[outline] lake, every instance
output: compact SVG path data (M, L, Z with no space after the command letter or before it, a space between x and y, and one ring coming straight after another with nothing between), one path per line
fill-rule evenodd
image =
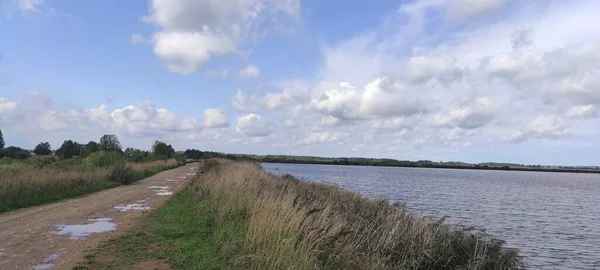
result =
M335 184L345 189L355 191L368 197L403 203L410 209L425 216L448 217L446 222L484 228L488 233L507 242L506 246L520 249L529 267L536 269L600 269L600 175L590 174L502 171L378 167L262 163L265 170L279 174L288 173L307 181Z

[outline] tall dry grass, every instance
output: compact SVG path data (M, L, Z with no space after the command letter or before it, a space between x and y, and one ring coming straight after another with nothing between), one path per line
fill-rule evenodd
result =
M266 172L257 164L246 162L234 162L223 160L212 160L205 163L191 187L201 204L209 209L207 226L214 227L214 232L225 241L231 241L230 234L225 228L233 222L244 222L246 233L242 243L235 243L231 246L243 246L242 251L228 259L234 268L257 269L518 269L523 267L517 251L504 248L502 241L488 237L482 233L466 230L416 215L401 206L393 206L384 201L366 199L354 193L331 186L300 181L290 176L277 176ZM226 251L229 244L223 241L218 247Z
M32 164L22 163L0 165L0 213L24 207L56 201L63 199L82 195L108 188L115 187L121 185L120 179L114 179L114 167L90 167L81 162L69 162L65 164L58 163L40 167ZM131 181L139 180L166 169L174 168L178 163L174 160L167 161L157 161L142 163L130 164L131 170Z

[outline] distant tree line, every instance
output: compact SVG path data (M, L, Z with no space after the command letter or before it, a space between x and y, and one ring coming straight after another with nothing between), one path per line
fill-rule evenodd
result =
M220 158L224 158L233 160L242 159L252 159L244 155L228 154L219 152L207 151L202 151L194 149L186 149L183 153L184 157L188 159L198 160L201 159Z
M0 158L19 159L26 159L32 156L32 153L38 156L55 156L61 159L68 159L76 157L81 157L85 158L97 152L112 153L123 157L132 162L142 162L156 160L164 160L179 157L172 145L159 141L155 141L151 151L147 151L133 148L127 148L123 152L122 146L117 136L112 134L103 135L98 142L92 141L84 144L71 140L65 140L59 148L53 151L49 142L41 142L34 147L33 151L14 146L4 147L5 143L2 131L0 129ZM181 159L184 154L179 154Z

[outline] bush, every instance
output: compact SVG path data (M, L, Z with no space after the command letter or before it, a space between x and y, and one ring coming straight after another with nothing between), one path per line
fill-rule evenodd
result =
M100 167L108 167L120 165L125 165L125 157L121 154L117 152L110 152L100 151L90 154L86 159L86 163L89 167L93 168Z
M30 153L26 150L19 147L11 146L6 148L2 151L4 157L8 157L14 159L26 159L30 157Z
M132 167L123 163L123 164L116 165L116 166L112 168L109 174L109 180L119 182L124 185L128 185L134 182L136 177L134 176L136 176L135 172Z
M175 155L174 153L174 158L179 166L185 165L187 162L187 160L185 156L181 153L176 153Z

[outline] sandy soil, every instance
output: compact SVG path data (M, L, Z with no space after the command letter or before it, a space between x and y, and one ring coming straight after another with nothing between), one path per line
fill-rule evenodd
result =
M145 212L144 207L138 206L147 206L154 209L162 204L174 194L180 190L197 171L199 164L195 163L160 173L129 186L124 186L102 191L83 197L40 206L32 207L11 212L0 215L0 269L70 269L82 260L85 251L94 247L100 242L125 232L134 226L137 218ZM113 231L93 233L75 240L77 235L71 234L57 234L61 228L98 230L98 227L72 226L63 227L65 225L86 224L95 223L91 219L103 219L108 218L116 226ZM114 207L122 204L138 204L136 208L123 212Z

